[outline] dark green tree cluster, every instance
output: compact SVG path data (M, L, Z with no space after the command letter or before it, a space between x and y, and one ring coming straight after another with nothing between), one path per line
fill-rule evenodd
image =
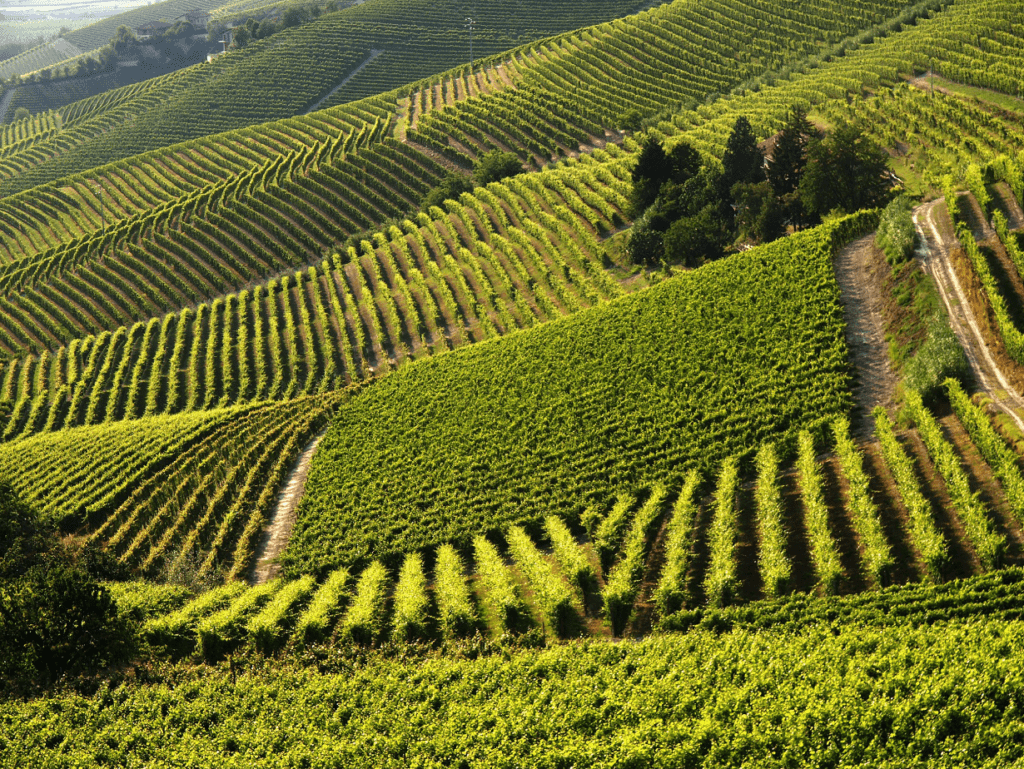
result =
M694 148L685 142L678 143L667 152L661 144L650 139L644 142L633 172L633 189L630 203L635 222L629 245L630 255L634 262L644 264L667 263L694 267L719 256L730 237L734 221L733 209L728 191L735 184L744 184L763 176L763 159L746 118L740 118L730 138L722 170L704 162Z
M886 153L855 126L842 124L826 135L812 125L803 109L792 109L767 161L747 118L737 118L721 159L721 167L703 163L697 152L684 141L667 150L658 142L648 138L642 145L633 174L631 205L634 224L628 247L633 262L641 264L678 264L693 267L720 256L726 245L736 239L763 244L784 235L788 223L798 230L833 212L849 213L883 204L890 198L893 184Z
M768 179L779 206L795 228L817 223L823 217L834 212L848 213L881 205L890 199L893 186L886 153L857 126L850 124L838 124L831 132L822 133L807 118L806 111L793 107L776 143L767 165Z
M457 200L463 192L472 192L475 186L483 186L523 172L521 160L513 153L496 150L480 155L474 163L472 176L468 176L464 173L449 172L438 185L426 194L421 202L421 208L426 209L432 206L441 206L445 200Z
M135 634L128 618L121 616L111 596L98 580L125 576L122 569L107 553L91 548L73 551L62 544L57 531L43 524L37 512L22 501L8 484L0 482L0 678L6 688L25 690L54 683L65 676L81 674L126 659L133 651Z

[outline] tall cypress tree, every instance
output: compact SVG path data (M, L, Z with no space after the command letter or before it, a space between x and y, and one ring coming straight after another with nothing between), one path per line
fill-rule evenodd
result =
M643 144L632 173L633 186L630 203L634 217L638 217L654 202L662 185L670 176L670 165L666 154L660 143L656 140L648 138Z
M764 153L758 146L752 127L745 116L740 116L736 121L727 143L722 160L723 166L723 188L728 191L737 183L748 183L755 184L765 180L764 161Z
M807 120L806 111L798 107L791 110L785 126L779 136L768 165L768 178L777 196L785 196L797 190L807 159L807 146L811 139L818 137L819 131Z

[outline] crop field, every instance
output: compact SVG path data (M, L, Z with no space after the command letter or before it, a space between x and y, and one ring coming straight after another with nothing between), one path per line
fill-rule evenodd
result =
M275 610L273 624L256 619L258 608L240 593L233 627L216 649L301 647L313 641L366 644L452 641L480 634L493 640L533 631L551 639L585 636L642 636L653 627L672 629L764 626L815 621L823 607L849 607L849 615L874 624L884 604L912 596L898 614L910 623L970 615L985 605L1004 618L1020 617L1024 600L1014 589L1024 557L1024 482L1019 459L989 423L987 413L952 380L946 384L953 411L940 419L910 392L911 429L899 429L883 412L876 415L875 443L854 443L844 416L828 422L820 439L803 429L788 442L762 443L755 456L728 456L710 473L690 472L679 485L671 481L633 487L593 501L581 514L551 513L541 519L491 525L492 533L462 539L450 526L446 543L376 560L362 568L342 566L328 573L317 589L307 576L274 585L288 605ZM173 633L164 615L150 617L146 631L157 645L174 655L193 650L201 637L203 596L184 606L162 607L177 611ZM955 605L941 598L959 591L958 578L986 594L991 584L995 593ZM814 597L851 596L839 604L819 604ZM315 636L306 628L314 611L320 618Z
M518 50L512 66L523 71L524 82L514 90L522 98L533 98L522 107L497 105L491 116L519 123L536 109L551 111L536 102L539 90L555 105L554 115L541 121L531 121L530 131L549 131L544 140L550 156L557 146L551 139L564 141L584 128L604 125L611 129L629 107L637 104L647 112L656 98L664 106L674 106L687 99L702 99L712 92L721 92L773 66L778 66L819 48L818 37L836 43L857 30L857 24L868 26L884 21L900 3L877 0L856 13L864 15L854 22L847 10L832 2L794 11L795 4L766 2L760 14L787 19L786 24L773 24L762 30L750 21L710 30L696 24L687 3L675 3L621 22L593 27L607 32L612 38L588 42L585 47L569 35ZM295 105L271 115L271 99L254 100L263 113L241 121L237 116L257 108L253 105L228 107L247 90L227 87L234 79L231 57L223 57L209 66L215 69L194 68L148 82L139 96L121 95L125 88L97 98L118 100L118 107L98 111L92 118L79 120L77 130L67 130L14 156L7 162L23 164L9 181L0 181L0 191L7 195L49 182L63 188L58 179L111 162L186 140L200 140L202 136L294 114L304 105ZM639 54L639 48L655 44L660 48L710 46L708 57L667 63L656 78L662 80L670 65L680 70L669 82L676 83L671 94L660 88L645 97L634 80L605 73L608 59L626 55L619 47L628 44L628 60ZM565 66L573 67L586 84L599 75L591 89L594 95L583 101L554 99L552 95L565 90ZM762 49L746 68L738 71L729 51L754 43ZM208 79L225 93L202 99L202 107L176 103L181 99L200 99L198 85ZM589 63L584 71L574 60L591 50L605 62L600 65ZM403 88L382 98L393 115L407 88ZM169 131L187 115L191 117L176 137ZM373 3L336 14L343 21L347 14L373 8ZM248 48L239 53L246 61L261 54ZM737 19L734 10L723 6L722 18ZM710 69L716 74L709 80L697 72ZM465 97L477 94L471 79ZM200 112L208 125L201 126L194 117ZM399 82L408 82L427 73L406 76ZM87 175L106 187L110 186L91 172ZM361 62L372 45L367 45L357 60ZM140 122L132 117L142 112L146 115ZM284 98L297 98L290 88ZM304 72L310 66L296 63ZM794 50L793 41L799 41L800 48ZM684 34L676 30L694 27ZM222 113L232 117L217 120Z
M233 675L224 666L89 695L70 692L32 701L0 704L4 752L15 761L45 754L58 760L90 764L141 755L161 766L192 759L214 767L250 760L282 766L285 760L380 766L442 766L454 755L470 765L509 766L557 761L611 767L627 759L634 765L738 766L771 762L780 754L803 766L826 767L845 756L892 765L915 760L924 752L977 766L1004 767L1020 757L1015 740L1002 737L1019 726L1013 709L992 704L1015 701L1023 640L1019 621L992 620L913 626L820 626L803 633L738 631L724 636L706 632L648 639L638 644L574 644L502 655L372 660L353 671L340 662L324 671L284 668ZM736 720L744 722L745 739L736 739ZM820 756L817 746L828 742L828 756ZM848 717L830 720L838 710Z
M118 24L208 9L217 23L269 20L213 61L118 89L51 71L0 85L0 763L0 766L1011 766L1024 760L1019 719L1024 552L1024 9L1003 0L598 0L585 4L396 0L308 5L294 0L191 4L168 0L70 32L56 45L0 62L3 73L103 47ZM864 191L856 206L821 192Z
M120 325L214 293L240 276L269 273L268 265L250 255L249 265L236 263L196 226L194 242L186 247L158 237L151 255L132 249L133 258L120 265L111 260L42 281L8 300L12 347L38 348L36 340L70 341L56 349L13 359L2 368L6 397L14 402L8 437L107 420L178 412L321 391L375 376L413 358L499 335L577 311L624 293L602 263L599 235L621 224L625 182L591 160L551 171L526 185L514 178L449 204L448 214L437 208L392 226L388 231L302 271L289 272L247 290L128 326ZM246 238L243 220L231 231ZM68 410L68 397L82 405ZM272 266L285 266L268 254Z
M854 228L871 224L853 219L758 249L566 320L403 368L341 408L315 461L287 562L299 571L383 556L558 511L582 508L617 485L673 478L689 467L709 465L762 439L788 432L846 409L847 369L830 255Z

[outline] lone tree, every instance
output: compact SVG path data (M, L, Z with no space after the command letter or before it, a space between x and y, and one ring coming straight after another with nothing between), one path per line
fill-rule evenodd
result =
M746 116L740 116L736 121L727 143L722 159L723 167L723 185L726 190L731 190L736 183L755 184L765 181L764 154L758 145L752 128Z
M840 124L826 137L813 141L809 147L807 165L799 186L800 197L807 211L821 216L836 210L848 213L881 205L890 200L893 183L888 164L888 155L880 146L864 134L860 128L851 124Z

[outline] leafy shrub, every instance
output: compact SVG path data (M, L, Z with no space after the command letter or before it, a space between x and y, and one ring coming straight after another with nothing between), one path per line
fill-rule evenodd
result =
M519 159L514 153L495 150L480 156L474 163L474 177L477 185L482 186L519 174L523 169Z
M908 196L901 194L887 205L881 215L875 241L885 254L890 267L896 268L912 256L917 240L916 231L912 217L912 202Z
M907 361L903 370L906 388L919 392L926 403L932 403L941 395L943 383L948 377L962 382L968 374L969 367L964 351L944 314L936 314L928 322L926 339L914 356Z
M0 670L6 679L25 683L31 680L45 686L66 675L73 675L127 659L134 647L135 634L131 624L120 613L110 592L84 571L63 563L33 566L25 575L5 585L0 595Z

